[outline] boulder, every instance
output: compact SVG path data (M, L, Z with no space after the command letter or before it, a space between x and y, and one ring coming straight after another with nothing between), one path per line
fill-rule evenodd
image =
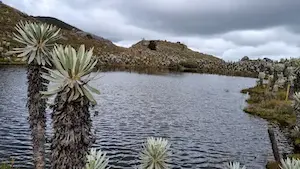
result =
M157 50L157 45L155 41L151 40L148 46L149 49L152 50Z
M241 60L242 61L249 61L250 60L248 56L244 56Z
M274 61L268 58L264 58L263 60L267 62L272 62Z

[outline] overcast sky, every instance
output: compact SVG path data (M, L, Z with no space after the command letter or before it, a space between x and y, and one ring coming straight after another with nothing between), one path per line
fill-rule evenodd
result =
M158 39L183 42L193 49L205 53L212 54L227 61L232 60L236 61L246 55L252 58L261 58L268 57L274 59L296 57L300 57L300 0L1 0L5 3L19 9L30 15L51 16L60 19L85 31L90 32L111 40L118 45L128 47L135 43L143 38L148 39Z

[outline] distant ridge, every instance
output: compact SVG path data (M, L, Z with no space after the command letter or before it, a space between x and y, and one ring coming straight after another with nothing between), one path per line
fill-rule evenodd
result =
M72 30L81 31L81 30L73 26L62 21L58 19L53 17L39 16L35 16L33 17L40 21L46 23L54 25L58 27L59 28L67 30Z

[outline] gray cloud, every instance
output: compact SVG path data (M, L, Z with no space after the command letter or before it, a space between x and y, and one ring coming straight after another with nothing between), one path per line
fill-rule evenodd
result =
M285 25L293 27L299 25L300 21L297 16L300 16L300 1L292 0L227 0L223 1L215 0L166 0L162 4L160 0L146 0L142 1L138 0L134 0L129 3L125 3L128 1L119 1L118 9L130 19L130 23L146 28L157 29L161 31L170 32L177 34L185 35L189 34L193 35L214 34L227 32L235 30L260 29Z
M246 55L252 58L257 58L268 57L276 59L283 57L298 57L300 50L300 21L297 16L300 16L300 1L296 0L196 0L87 0L3 0L4 2L32 15L43 15L55 17L82 29L96 34L112 40L117 44L128 47L129 46L142 38L151 39L165 39L173 41L180 41L186 44L193 49L205 53L213 54L226 60L237 60Z

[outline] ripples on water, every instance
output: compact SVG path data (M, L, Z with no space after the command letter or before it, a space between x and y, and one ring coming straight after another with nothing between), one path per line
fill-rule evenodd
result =
M105 72L103 77L92 84L101 90L101 95L97 96L98 105L90 111L99 111L99 116L93 116L93 129L96 134L96 142L93 146L107 152L112 168L132 168L138 165L138 156L147 137L154 136L167 138L171 142L173 168L212 168L221 169L227 161L239 161L244 164L250 169L259 169L265 166L267 159L272 158L270 145L267 133L267 123L263 120L245 114L242 110L245 105L245 95L238 93L241 89L255 85L255 79L235 77L228 77L212 75L186 74L150 75L121 72ZM11 157L15 159L18 166L22 168L32 168L32 157L29 126L27 122L26 97L26 72L24 68L6 68L0 68L0 81L0 160L6 160ZM50 138L51 129L50 118L50 112L47 113L48 118L47 137ZM49 144L47 144L48 152L49 156Z

